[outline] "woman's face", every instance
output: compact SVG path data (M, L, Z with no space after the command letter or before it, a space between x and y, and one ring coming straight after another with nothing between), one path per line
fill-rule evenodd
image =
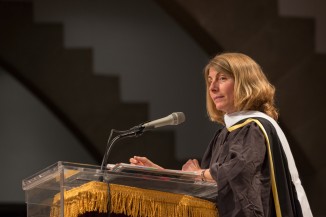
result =
M214 68L210 68L209 70L208 77L208 85L210 96L214 103L216 107L216 109L222 111L226 113L231 113L236 111L235 107L234 106L234 77L233 79L230 75L223 73L218 73Z

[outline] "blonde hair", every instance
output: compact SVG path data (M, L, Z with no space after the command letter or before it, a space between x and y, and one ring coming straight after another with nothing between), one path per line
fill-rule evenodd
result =
M233 77L235 82L234 85L234 105L237 111L243 111L254 110L263 112L276 120L278 119L278 112L275 106L274 100L275 90L274 86L269 82L259 65L252 59L248 56L240 53L224 53L217 55L209 61L204 70L204 74L206 82L206 105L208 114L211 120L224 124L224 120L223 117L225 113L216 109L215 105L210 96L209 85L207 78L208 78L209 69L211 68L215 69L219 73L224 73Z

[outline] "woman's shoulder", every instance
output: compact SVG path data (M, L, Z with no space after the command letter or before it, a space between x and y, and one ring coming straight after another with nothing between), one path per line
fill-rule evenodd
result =
M262 128L262 127L267 129L265 130L275 130L273 124L268 120L264 118L260 117L252 117L241 120L232 126L228 128L229 130L229 131L234 129L243 128L255 128L259 127Z
M265 137L267 136L269 138L276 138L278 137L276 129L273 124L267 119L260 117L252 117L247 119L246 119L239 122L233 126L231 127L239 128L238 131L239 135L242 134L258 134Z
M258 136L260 137L264 137L265 133L269 136L269 135L273 135L276 133L275 129L270 121L263 118L257 117L258 118L252 117L251 118L243 119L227 129L229 132L231 137L232 136L239 138L237 139L244 137L254 137Z

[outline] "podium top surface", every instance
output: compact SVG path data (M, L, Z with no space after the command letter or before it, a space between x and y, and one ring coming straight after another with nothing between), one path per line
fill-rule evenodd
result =
M58 181L62 172L65 170L69 170L77 172L80 171L80 172L88 170L89 171L95 173L100 171L100 167L98 166L86 164L77 163L61 161L59 161L49 166L22 180L22 186L23 190L28 190L38 186L50 180L54 179Z
M121 164L111 165L111 167L102 171L101 170L100 166L92 165L60 161L38 172L22 181L22 187L24 191L35 191L35 189L45 189L57 192L74 188L91 181L101 181L109 183L154 190L188 195L210 200L214 200L217 195L217 186L215 182L203 182L193 172L184 172L176 170L160 170L152 168L138 166L134 166L127 164Z

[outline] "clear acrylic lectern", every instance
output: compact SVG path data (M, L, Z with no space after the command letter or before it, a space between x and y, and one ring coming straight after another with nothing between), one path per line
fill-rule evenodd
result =
M191 173L183 172L172 170L159 170L151 168L132 166L128 164L120 164L114 165L104 171L100 171L100 166L65 162L60 161L38 172L32 176L23 180L22 185L25 195L27 207L27 217L48 217L53 216L53 208L55 205L59 217L64 217L65 195L70 191L91 182L96 182L120 185L152 190L156 190L162 192L169 192L177 194L193 196L193 197L211 201L217 196L217 190L216 183L212 182L202 182L198 177Z

